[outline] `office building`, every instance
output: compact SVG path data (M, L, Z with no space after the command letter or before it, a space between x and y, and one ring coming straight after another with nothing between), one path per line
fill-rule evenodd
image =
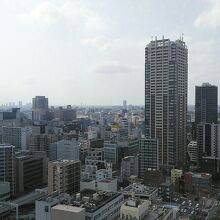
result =
M118 161L119 153L118 155L119 149L117 142L115 142L105 141L104 144L104 159L108 162L112 163L113 169L116 169L118 166Z
M205 123L201 123L197 125L197 140L198 156L198 160L200 164L203 157L212 157L216 158L218 157L220 152L219 153L218 145L219 147L218 140L218 135L219 125L215 124Z
M68 105L67 108L64 108L61 106L55 109L54 110L54 118L57 119L61 120L62 121L69 121L76 120L76 109L72 109L71 105Z
M49 153L51 161L52 160L79 160L79 151L80 149L79 142L74 139L70 140L61 140L54 143L50 144L50 153Z
M21 127L7 126L3 126L2 129L2 143L10 144L11 145L15 146L15 150L25 150L28 148L30 141L31 131L31 127Z
M44 96L36 96L36 97L32 99L32 120L35 121L43 121L47 120L47 115L49 110L48 107L48 98L47 98Z
M127 156L122 159L121 168L121 178L124 179L128 179L131 175L138 176L138 166L139 168L138 160L138 156Z
M59 161L52 161L48 162L48 193L50 194L55 191L56 191L60 193L67 193L71 195L80 191L80 180L81 168L80 161L74 160L61 160Z
M198 162L198 148L197 143L196 141L192 141L188 144L187 149L191 164L192 163L197 164Z
M195 122L197 126L200 123L214 123L216 124L218 120L218 90L217 86L212 85L208 83L203 83L202 86L196 86L195 89Z
M9 200L10 198L10 183L8 182L0 182L0 202Z
M54 134L32 134L30 138L30 141L29 150L34 151L45 151L47 153L47 157L51 156L50 155L50 144L55 142L58 141L58 136Z
M141 138L140 144L139 155L139 176L144 179L145 173L148 169L158 170L159 169L159 165L158 148L159 148L158 139L155 139Z
M10 189L11 195L14 195L16 191L15 186L15 163L14 146L10 145L1 144L0 147L0 182L9 182L10 184Z
M145 130L146 138L159 139L159 164L161 168L168 169L174 166L183 166L185 162L186 134L187 95L188 60L188 51L183 39L173 41L166 39L157 40L157 38L151 41L145 48Z
M19 152L15 154L16 160L16 193L21 193L36 189L37 187L41 187L46 185L47 181L47 163L46 152L40 151L36 152L26 151L22 151L24 152Z
M202 196L203 195L207 196L211 192L212 180L212 175L208 173L197 173L187 172L184 174L185 184L185 190L188 192L193 193L193 194Z

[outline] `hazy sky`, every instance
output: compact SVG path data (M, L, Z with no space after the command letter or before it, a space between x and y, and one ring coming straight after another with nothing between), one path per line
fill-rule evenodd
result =
M25 102L31 102L31 98L36 95L44 95L48 97L50 105L78 104L122 104L122 99L127 99L128 104L144 104L144 47L150 41L152 36L164 37L176 40L183 32L189 51L189 103L193 105L195 85L199 85L204 82L220 85L220 0L81 0L52 0L48 1L32 0L0 0L0 70L1 76L0 103L21 100Z

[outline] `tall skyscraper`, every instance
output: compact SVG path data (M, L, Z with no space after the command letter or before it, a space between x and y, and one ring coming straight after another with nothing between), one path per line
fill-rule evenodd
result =
M159 143L159 163L160 167L169 168L175 166L180 166L184 165L185 159L186 135L186 124L187 102L188 53L187 48L183 39L173 41L164 38L161 40L154 39L145 47L145 128L146 138L158 139Z
M46 120L48 111L48 98L47 98L44 96L36 96L36 97L32 99L32 120L35 121L41 121Z
M202 86L196 86L195 89L196 94L195 95L195 122L197 126L200 123L215 123L216 125L218 118L218 90L217 86L212 85L208 83L203 83Z

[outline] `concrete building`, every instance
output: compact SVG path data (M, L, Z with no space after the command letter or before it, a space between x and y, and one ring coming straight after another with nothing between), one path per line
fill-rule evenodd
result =
M135 198L130 198L121 206L120 211L120 219L123 220L134 220L132 219L144 220L146 216L147 216L149 211L149 207L151 203L149 200L143 200Z
M159 168L159 143L158 139L155 139L141 138L141 142L139 152L139 176L142 178L144 178L146 170L150 169L148 168L158 170Z
M99 191L98 193L94 190L83 190L74 197L70 197L69 195L51 195L50 197L46 197L40 200L35 202L36 220L53 220L52 215L54 216L57 212L54 213L53 207L56 207L56 205L64 203L70 207L63 208L66 209L73 210L72 206L75 207L75 206L80 207L85 209L85 220L89 219L90 220L101 220L106 219L111 220L115 220L120 218L120 208L124 201L124 196L119 193L114 193ZM79 216L81 219L82 215L81 210L79 210ZM73 213L65 213L69 216ZM79 219L77 218L70 218L73 219ZM60 207L59 209L64 209Z
M71 105L68 105L67 108L65 108L61 107L61 106L55 109L54 110L54 115L55 119L58 119L62 121L69 121L76 120L76 109L72 109Z
M88 154L85 159L85 167L84 171L87 176L86 179L95 179L96 177L96 171L102 169L106 169L107 165L107 163L108 162L104 161L104 154L103 149L95 148L97 149L95 149L88 151ZM110 166L109 168L111 168Z
M199 163L198 162L198 150L197 143L196 141L192 141L188 144L187 148L188 154L190 158L190 162L194 163L195 164Z
M195 121L196 125L200 124L201 123L212 123L217 124L218 118L218 87L210 84L208 83L203 83L202 86L196 86L195 89Z
M136 182L132 184L123 189L121 192L122 193L126 196L134 195L132 196L136 197L140 197L149 200L147 199L151 200L155 199L158 195L158 191L157 187L146 186L142 184Z
M6 201L10 199L10 183L8 182L0 182L0 202L2 201Z
M52 160L79 160L80 143L74 139L70 140L61 140L57 142L50 144L50 153L49 153L51 161Z
M14 195L16 193L15 184L15 158L14 151L15 147L11 145L0 144L0 182L9 182L10 184L10 191L11 195Z
M33 190L38 187L41 187L47 183L47 161L46 152L41 151L37 152L26 151L24 152L20 152L16 153L15 158L16 156L16 193L22 193L28 191Z
M108 162L112 163L113 169L116 169L118 166L118 156L119 158L118 151L119 151L117 143L118 142L114 142L106 141L104 143L104 159Z
M168 169L174 166L183 166L185 162L186 145L187 97L188 60L188 51L183 39L173 41L166 39L157 40L157 38L151 41L145 48L145 132L146 138L159 139L159 164L161 168Z
M47 157L51 156L50 155L50 144L55 142L58 141L58 136L54 134L32 134L30 138L30 141L29 150L34 151L45 151L47 153Z
M52 206L51 213L51 219L54 220L58 220L62 219L69 220L75 220L73 219L80 220L85 220L85 208L78 207L67 205L59 204L53 207Z
M38 220L53 220L51 214L52 210L51 209L58 204L61 204L65 202L65 201L69 201L69 204L72 198L70 195L64 193L60 194L56 192L49 195L46 195L40 199L35 201L35 219Z
M115 179L106 178L108 179L104 179L97 181L97 190L99 190L107 192L117 192L118 188L117 185L117 181L116 177Z
M197 125L197 140L198 156L198 160L200 164L203 157L219 157L220 152L219 147L219 140L218 135L220 128L220 126L216 124L205 123L201 123Z
M2 129L2 143L6 143L15 146L15 150L25 150L28 148L30 141L31 131L32 133L31 127L21 127L7 126L3 126Z
M47 115L49 111L48 106L48 98L47 98L44 96L36 96L36 97L32 99L32 120L35 121L43 121L47 120Z
M158 188L158 194L164 201L171 202L172 199L174 194L174 184L170 183L172 182L168 180L166 180L166 182L160 184Z
M172 169L171 172L171 183L174 184L175 184L178 179L183 175L183 171L179 169Z
M55 191L62 193L67 193L71 195L80 191L80 180L81 168L80 161L78 160L63 160L59 161L52 161L48 162L48 193L50 194Z
M138 156L128 156L122 159L121 168L121 175L122 179L128 179L131 175L138 176L139 173L138 170L139 165L138 160Z
M208 173L197 173L187 172L184 174L185 184L185 189L186 191L200 196L204 195L208 196L209 195L211 191L212 181L212 175Z

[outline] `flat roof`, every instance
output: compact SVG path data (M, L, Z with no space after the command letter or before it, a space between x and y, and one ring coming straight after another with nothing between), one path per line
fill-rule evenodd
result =
M52 206L52 210L60 210L72 212L78 212L78 213L83 211L86 209L83 208L70 205L67 205L59 204L57 205L53 207Z

